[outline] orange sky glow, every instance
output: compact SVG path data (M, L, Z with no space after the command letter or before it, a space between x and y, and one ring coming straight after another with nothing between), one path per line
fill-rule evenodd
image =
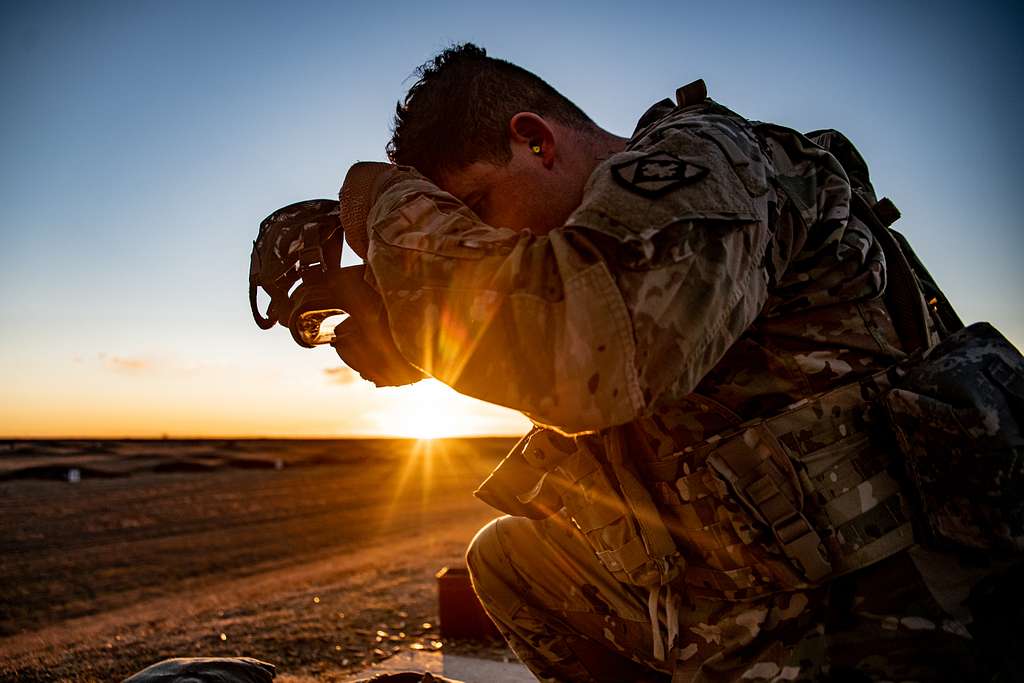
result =
M522 435L531 423L515 411L461 396L433 379L410 387L377 389L344 366L331 348L300 349L283 326L262 332L252 321L247 298L250 249L261 221L275 209L309 198L335 198L346 171L357 160L383 160L396 105L415 81L414 69L450 42L468 40L543 77L610 133L629 137L646 109L693 79L704 78L712 98L742 115L802 130L834 128L848 135L868 162L877 194L890 197L904 214L897 224L966 322L989 320L1018 346L1024 341L1024 270L1019 265L1024 246L1017 203L1024 139L1012 133L1024 115L1024 99L1017 95L1024 70L1016 5L889 3L884 22L857 5L806 1L784 12L764 3L669 3L647 14L627 3L544 3L528 9L559 30L551 48L523 38L523 26L486 4L406 3L399 14L387 3L6 3L0 23L0 80L7 95L0 116L4 155L0 170L0 330L0 438L180 438ZM451 321L440 324L441 357L431 360L453 375L464 359L447 357L472 331Z
M25 369L25 380L48 374L46 382L13 380L18 400L10 402L0 414L0 438L119 438L314 437L397 437L428 438L455 436L518 435L530 428L528 420L516 412L462 396L433 379L406 387L377 389L340 363L297 370L210 364L190 366L158 358L107 357L77 360L45 369ZM330 360L331 354L317 350L306 353ZM281 353L292 351L309 362L301 350L284 347Z

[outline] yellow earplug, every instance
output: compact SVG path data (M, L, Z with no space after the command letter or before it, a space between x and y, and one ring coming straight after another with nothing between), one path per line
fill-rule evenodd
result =
M542 150L541 146L537 145L532 145L531 149L534 154L540 154Z

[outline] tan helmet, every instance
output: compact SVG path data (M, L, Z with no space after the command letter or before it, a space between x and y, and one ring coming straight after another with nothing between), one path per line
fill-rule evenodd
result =
M262 221L251 253L249 295L251 311L256 324L262 329L269 329L277 324L289 327L296 342L307 348L330 341L330 330L324 331L324 323L345 314L333 301L326 283L330 274L340 269L342 246L339 203L333 200L316 199L295 203L275 211ZM266 314L261 313L256 300L260 286L271 296Z

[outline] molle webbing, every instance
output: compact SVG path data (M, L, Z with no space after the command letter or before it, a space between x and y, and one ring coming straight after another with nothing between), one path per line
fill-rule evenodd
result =
M622 457L621 434L612 428L605 439L611 462L605 462L581 443L577 443L578 450L558 463L553 472L563 481L563 501L566 511L594 549L596 555L608 571L620 581L639 586L658 586L674 579L681 565L673 539L664 525L656 506L638 478L627 467Z
M647 587L664 585L676 577L683 563L677 552L674 540L664 524L657 506L641 480L625 460L620 429L607 430L602 443L609 457L603 458L583 439L571 440L544 429L536 429L520 441L474 494L505 513L543 519L563 507L607 570L621 582Z
M821 539L804 514L804 494L792 463L778 442L763 423L746 429L719 445L707 459L714 471L731 484L735 493L757 519L771 530L774 539L788 557L809 581L818 581L833 571Z
M625 455L625 437L621 428L614 428L609 433L605 442L609 444L609 460L625 501L635 520L639 531L639 538L643 545L647 557L659 570L659 584L667 583L673 579L682 563L675 544L648 490L628 464Z
M749 422L728 433L714 437L643 467L684 556L705 559L688 563L683 581L705 594L739 600L779 590L809 585L871 564L910 546L914 539L900 483L888 472L893 448L878 435L885 432L874 425L870 402L892 385L887 371L799 402L774 417Z

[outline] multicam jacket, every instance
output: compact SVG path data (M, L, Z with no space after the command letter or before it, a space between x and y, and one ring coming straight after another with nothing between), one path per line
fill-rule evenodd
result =
M813 583L879 559L910 544L910 530L898 484L887 475L888 456L872 435L863 397L878 388L881 371L905 355L881 296L886 284L885 259L869 228L851 213L852 191L875 203L867 177L851 179L830 152L791 129L748 121L709 99L684 107L666 99L646 111L624 150L600 164L588 180L582 202L564 225L544 236L485 225L467 207L414 172L388 187L371 210L368 260L400 350L411 362L462 393L523 411L538 425L477 493L505 512L540 517L564 506L608 569L623 581L653 588L681 580L690 591L736 600Z

